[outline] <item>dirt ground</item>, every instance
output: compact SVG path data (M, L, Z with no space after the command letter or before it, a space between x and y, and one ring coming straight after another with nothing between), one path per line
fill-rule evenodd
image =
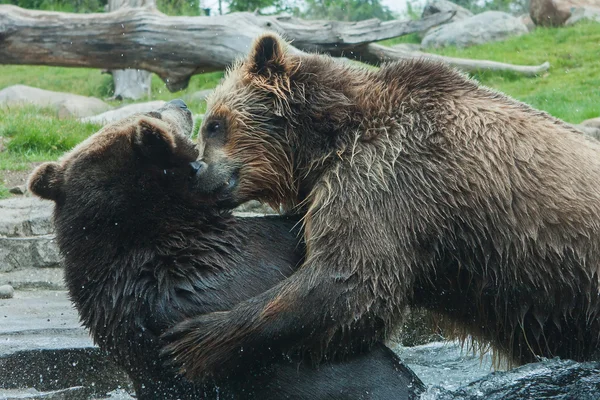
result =
M36 166L42 164L42 162L32 162L27 170L8 170L0 171L0 176L6 188L10 189L17 186L26 185L27 180L29 175Z

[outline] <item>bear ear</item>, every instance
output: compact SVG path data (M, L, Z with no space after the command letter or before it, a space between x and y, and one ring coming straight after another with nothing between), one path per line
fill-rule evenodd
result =
M259 76L265 78L274 78L286 74L290 69L290 63L286 56L285 47L285 43L276 33L267 33L257 38L253 45L249 57L248 64L248 72L252 75Z
M63 180L63 169L58 163L52 162L48 162L37 167L31 174L28 180L28 187L30 192L39 197L53 201L57 201L63 192L62 188Z
M138 120L136 126L136 130L133 141L133 145L139 152L142 156L152 161L159 163L164 163L171 159L173 153L176 147L176 140L170 132L167 125L160 121L152 120L143 117Z

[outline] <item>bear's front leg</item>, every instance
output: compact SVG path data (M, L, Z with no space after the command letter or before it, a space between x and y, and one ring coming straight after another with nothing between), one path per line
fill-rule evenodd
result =
M362 280L358 273L343 277L333 271L317 278L314 271L324 272L321 268L305 265L301 270L274 288L254 298L240 304L230 311L207 314L191 318L177 325L162 337L167 343L162 352L189 379L196 380L210 377L219 379L242 372L236 369L240 366L246 367L250 364L269 364L274 360L296 353L316 361L326 358L355 352L357 348L367 348L376 341L384 338L385 315L390 315L390 302L377 298L369 283Z

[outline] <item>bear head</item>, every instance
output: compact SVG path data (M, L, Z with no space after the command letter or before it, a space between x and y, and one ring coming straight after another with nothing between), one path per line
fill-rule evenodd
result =
M198 196L198 176L203 164L197 161L199 153L196 145L190 138L193 126L192 114L181 100L174 100L156 111L133 116L108 125L78 145L57 162L47 162L36 168L30 176L28 184L30 192L42 198L54 201L58 210L62 208L82 209L81 203L102 211L98 214L125 212L135 209L150 202L155 204L154 211L158 211L161 206L167 207L176 198L176 204L195 205L202 204L202 196Z
M227 73L223 81L207 100L207 114L200 131L203 159L208 164L203 174L205 190L228 197L236 204L252 199L257 199L276 207L290 208L303 201L330 157L339 147L336 137L336 130L352 111L343 86L344 71L340 63L331 58L313 54L299 53L274 33L266 33L256 40L247 58L233 66ZM337 73L327 73L337 68Z

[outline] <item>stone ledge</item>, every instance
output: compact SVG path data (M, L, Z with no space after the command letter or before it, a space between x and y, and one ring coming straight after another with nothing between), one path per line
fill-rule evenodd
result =
M66 290L66 285L63 278L64 272L62 268L26 268L9 272L0 273L0 285L10 284L15 290L32 289Z
M53 235L41 235L43 236L23 237L8 237L0 238L0 272L8 272L30 268L52 268L59 267L61 259Z
M11 237L24 237L51 234L54 230L52 220L53 206L52 202L45 200L41 200L34 197L16 197L11 199L0 200L0 236Z

